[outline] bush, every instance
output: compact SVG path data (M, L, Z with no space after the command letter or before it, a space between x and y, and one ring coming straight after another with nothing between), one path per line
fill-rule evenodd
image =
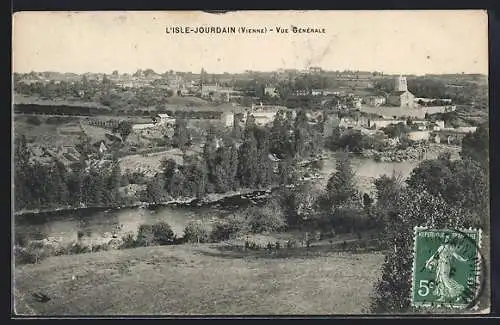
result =
M110 245L105 243L104 244L100 244L93 246L92 247L92 252L106 251L110 249Z
M186 242L193 243L204 243L208 242L210 236L209 232L205 226L201 221L190 221L186 226L184 230L184 238Z
M227 240L231 238L235 235L247 229L247 224L245 219L235 215L231 215L224 220L216 222L214 225L210 235L211 242L217 242Z
M136 246L150 246L154 244L154 237L153 226L148 224L143 224L139 226L136 242Z
M175 235L173 231L169 225L165 222L160 222L158 223L153 225L152 229L153 231L154 241L156 244L163 245L168 245L173 244L173 243L175 239Z
M147 184L147 180L144 174L140 172L134 172L132 173L128 173L124 176L127 178L128 182L128 184L136 184L140 185L143 184Z
M123 248L130 247L138 246L165 245L169 245L174 243L175 239L175 235L171 228L166 222L160 222L152 225L146 224L140 225L138 232L137 238L134 242L130 235L124 238L124 244Z
M277 202L272 201L263 207L255 208L254 207L250 208L246 211L247 218L250 229L253 233L280 231L286 227L286 223L284 214L281 208Z
M16 231L14 237L14 241L15 245L23 247L27 245L28 243L28 239L27 235L24 234Z
M69 248L68 253L71 254L80 254L92 252L89 246L86 246L79 243L73 243L71 247Z
M134 237L134 235L129 233L122 237L122 244L120 245L120 249L124 249L133 248L137 246L137 243Z
M16 247L15 246L14 251L15 264L21 265L22 264L34 264L40 261L41 257L39 253L35 250L20 247Z
M327 218L329 222L325 225L333 228L336 232L341 233L348 233L359 232L364 230L369 229L370 225L368 222L368 217L363 209L346 207L344 207L334 209L333 213Z

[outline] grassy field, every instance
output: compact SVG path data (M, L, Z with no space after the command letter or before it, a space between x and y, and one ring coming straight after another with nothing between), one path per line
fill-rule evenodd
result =
M373 284L379 276L383 257L382 253L323 253L316 256L279 257L268 252L250 253L227 251L219 244L207 245L190 245L150 247L67 256L52 257L36 265L24 265L15 268L15 288L16 312L20 314L59 315L78 315L205 314L341 314L361 313L366 311ZM30 294L41 291L53 299L45 303L35 301Z

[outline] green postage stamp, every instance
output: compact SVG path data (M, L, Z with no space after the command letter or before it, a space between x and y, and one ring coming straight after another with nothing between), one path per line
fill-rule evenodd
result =
M466 308L472 305L480 290L481 262L480 246L481 240L481 229L462 229L458 230L446 229L431 229L423 227L414 227L414 251L411 298L412 305L416 307L441 307Z

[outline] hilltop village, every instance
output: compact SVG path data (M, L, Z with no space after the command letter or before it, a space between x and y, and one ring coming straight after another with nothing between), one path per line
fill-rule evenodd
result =
M200 142L208 125L221 129L244 125L250 114L258 126L272 125L278 112L286 112L286 116L294 119L300 109L306 113L309 123L321 123L323 136L330 137L337 128L355 130L368 137L384 137L388 143L398 144L402 139L417 143L425 142L459 145L462 137L476 128L485 118L484 102L481 102L481 84L485 81L479 76L388 76L380 73L354 71L332 72L313 67L304 71L280 70L272 73L246 72L242 74L209 75L205 70L198 74L169 71L160 75L151 70L139 70L133 74L77 74L43 73L15 74L15 89L14 106L17 120L35 114L18 127L19 131L41 119L56 121L57 117L66 116L68 123L52 124L58 131L48 136L46 141L35 141L29 146L36 157L56 156L68 166L79 157L73 140L85 135L101 153L118 145L122 156L166 150L175 133L176 121L181 120L191 130L190 135ZM117 131L120 126L127 134L123 137ZM137 164L152 172L147 163ZM388 128L396 132L382 132ZM380 159L393 159L382 155ZM471 95L465 98L464 90ZM374 154L369 149L365 154Z

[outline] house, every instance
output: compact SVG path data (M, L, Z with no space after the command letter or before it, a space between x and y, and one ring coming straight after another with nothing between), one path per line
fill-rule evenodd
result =
M322 68L318 67L309 67L308 71L311 73L321 73L323 71Z
M271 162L273 167L273 171L274 173L278 173L279 171L279 163L281 160L274 154L270 154L272 153L268 154L268 157Z
M235 114L232 112L223 112L221 115L221 120L224 126L228 127L232 127L234 124Z
M432 106L428 104L432 104L434 106L444 106L451 105L452 103L452 99L446 98L429 98L415 97L415 102L421 105Z
M323 90L321 89L312 89L311 91L311 95L314 96L322 96L323 94Z
M338 96L343 94L343 91L341 91L333 89L326 89L328 90L323 90L323 95L326 96Z
M251 109L245 112L243 119L243 122L246 122L248 116L253 116L257 125L265 125L272 122L275 118L279 111L285 111L289 112L287 108L282 106L264 105L260 104L260 105L252 105ZM293 118L294 111L290 114Z
M455 128L455 131L458 133L464 133L464 134L468 133L472 133L476 132L477 128L478 127L472 126L474 127L459 127Z
M209 98L211 95L219 90L219 86L217 84L215 85L202 85L201 88L201 97L204 98Z
M413 126L420 131L422 131L427 130L429 123L428 121L424 120L414 120L416 121L412 121L412 126Z
M104 141L102 141L99 148L99 152L102 154L107 151L107 147L105 146Z
M444 121L442 120L438 120L433 122L434 124L433 130L436 131L441 130L439 129L444 129L445 125Z
M309 91L305 89L298 89L294 92L295 96L305 96L309 95Z
M408 139L415 142L421 141L425 141L429 140L431 136L431 132L429 131L412 131L407 134Z
M404 123L406 126L406 120L386 119L379 119L375 120L369 120L368 125L369 128L373 128L378 129L384 128L390 125L395 125L400 123Z
M157 126L157 123L142 123L140 124L136 124L132 125L132 130L134 131L138 131L153 128Z
M438 131L433 132L432 136L435 143L446 143L449 145L461 145L461 142L467 133L462 131L457 131L457 129L450 128L446 128Z
M386 103L387 99L385 96L379 95L369 95L364 98L364 100L367 105L377 107Z
M265 87L264 90L264 94L271 97L278 97L279 95L276 88L274 87Z
M153 123L157 123L163 125L175 125L176 121L176 119L167 114L158 114L154 117L153 118Z
M362 107L362 98L357 96L354 96L353 99L353 104L354 108L358 109Z
M274 121L275 115L276 117L277 112L267 111L256 111L252 112L247 112L247 117L249 116L253 116L255 121L255 124L261 126L268 124Z
M358 126L358 122L356 119L349 117L343 117L340 119L339 126L339 127L346 128L352 128Z

